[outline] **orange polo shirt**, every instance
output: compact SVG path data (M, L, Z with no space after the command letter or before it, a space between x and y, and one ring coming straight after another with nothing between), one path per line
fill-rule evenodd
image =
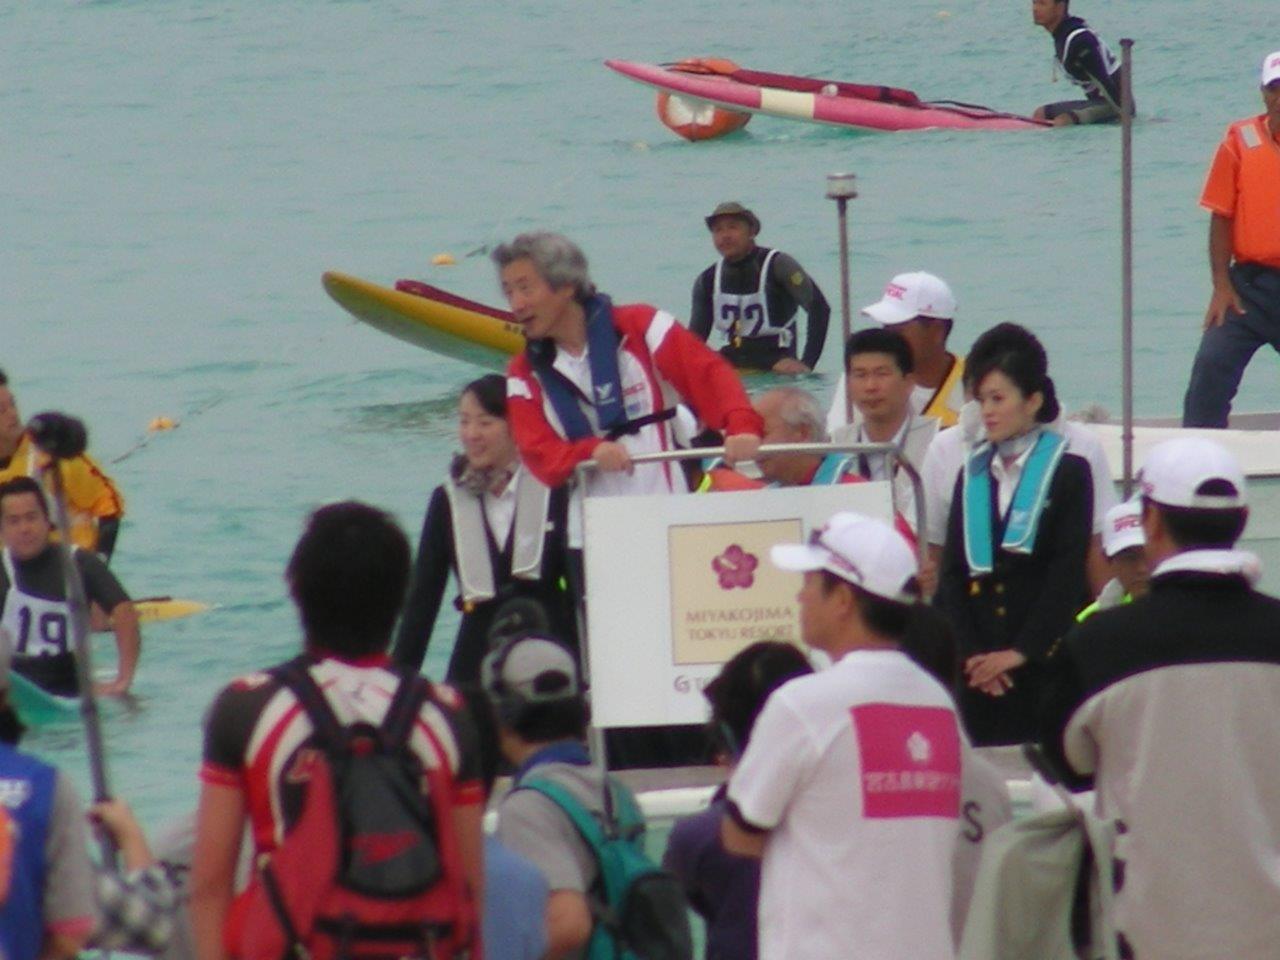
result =
M1201 206L1232 221L1232 250L1235 261L1249 262L1280 269L1280 142L1270 134L1265 114L1234 123L1229 127L1210 168L1200 200Z

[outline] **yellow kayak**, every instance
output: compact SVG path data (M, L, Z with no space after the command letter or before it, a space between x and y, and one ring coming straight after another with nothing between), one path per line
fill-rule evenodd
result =
M429 285L412 281L400 281L395 288L384 287L343 273L331 271L323 275L322 282L327 293L356 319L406 342L466 363L502 372L511 356L523 349L525 342L518 325L512 322L508 312L457 296Z
M208 610L209 604L197 601L162 596L160 597L149 597L134 601L134 606L138 613L140 623L148 623L180 619Z
M392 289L343 273L332 271L322 274L322 284L331 298L358 320L410 344L469 364L504 373L510 357L524 349L526 339L508 311L471 300L419 281L400 279ZM749 368L739 368L740 373L747 374L763 372Z

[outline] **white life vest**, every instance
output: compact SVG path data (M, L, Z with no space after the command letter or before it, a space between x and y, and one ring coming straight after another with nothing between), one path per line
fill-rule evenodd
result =
M728 294L721 290L723 258L716 263L713 284L712 308L714 328L727 336L732 341L761 337L777 337L779 347L786 348L791 345L794 337L794 318L782 327L776 327L771 324L767 300L766 289L772 262L777 252L771 249L762 264L757 291L749 294Z
M4 568L9 584L0 621L0 625L13 639L15 655L31 657L49 656L68 652L71 636L70 628L71 620L70 604L66 601L51 600L23 592L18 585L15 567L10 551L6 548L2 551Z
M460 595L464 603L471 604L494 599L497 593L489 544L488 528L481 497L461 488L450 478L443 486L450 505L456 569ZM545 537L551 523L548 517L551 490L525 469L517 473L516 504L511 528L512 546L512 575L517 579L533 581L541 580Z

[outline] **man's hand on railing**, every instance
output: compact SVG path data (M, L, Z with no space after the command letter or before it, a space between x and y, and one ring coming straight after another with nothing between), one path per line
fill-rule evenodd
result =
M726 437L724 445L724 459L729 466L733 466L740 462L754 460L761 445L761 438L752 434L737 434Z

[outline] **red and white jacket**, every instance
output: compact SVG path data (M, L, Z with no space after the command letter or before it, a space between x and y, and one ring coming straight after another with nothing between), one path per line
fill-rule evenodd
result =
M671 314L644 304L612 306L614 324L619 335L618 364L626 417L632 420L685 402L703 424L727 434L763 434L763 425L732 365L681 326ZM539 481L554 487L569 481L577 464L589 459L604 437L598 435L570 442L525 353L520 353L508 366L508 420L524 463ZM683 480L676 464L638 466L632 474L596 472L587 485L592 495L670 492L682 489ZM670 421L643 426L638 432L619 439L632 455L672 449ZM590 374L586 356L577 359L557 350L554 366L590 394ZM594 407L579 401L590 423L597 425Z

